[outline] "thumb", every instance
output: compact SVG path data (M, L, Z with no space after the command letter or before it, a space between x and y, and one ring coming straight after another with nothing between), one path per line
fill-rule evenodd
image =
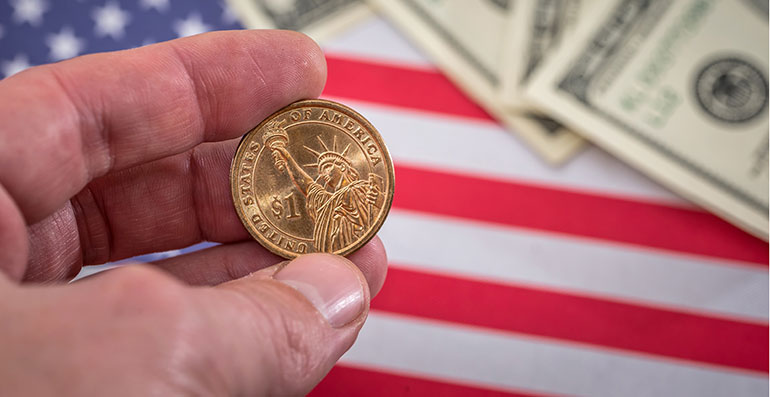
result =
M353 263L343 257L329 254L311 254L261 270L251 275L202 292L210 294L203 305L213 327L217 348L212 352L216 357L215 362L221 370L224 391L230 395L305 395L319 382L354 341L368 314L370 294L365 277Z

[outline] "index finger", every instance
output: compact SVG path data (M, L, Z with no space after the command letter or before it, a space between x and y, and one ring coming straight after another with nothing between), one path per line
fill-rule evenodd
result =
M218 141L238 136L281 107L294 101L319 95L325 82L326 68L323 55L317 45L304 35L286 31L234 31L210 33L126 51L90 55L55 64L33 68L0 82L0 182L9 192L30 224L52 212L94 178L116 170L186 151L203 141Z

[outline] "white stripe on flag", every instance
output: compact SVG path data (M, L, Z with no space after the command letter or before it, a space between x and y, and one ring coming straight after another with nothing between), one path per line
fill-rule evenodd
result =
M666 360L654 359L607 350L591 348L575 344L554 342L535 338L395 315L375 311L370 314L368 321L351 350L343 356L342 362L366 368L403 373L451 382L460 382L477 386L576 395L609 396L631 396L691 395L703 396L750 395L768 395L768 382L766 376L724 371Z
M566 236L460 220L394 209L379 233L387 249L390 261L395 264L425 271L439 272L500 283L507 282L536 287L541 287L624 301L749 321L767 322L768 316L768 272L765 268L696 256L628 246Z

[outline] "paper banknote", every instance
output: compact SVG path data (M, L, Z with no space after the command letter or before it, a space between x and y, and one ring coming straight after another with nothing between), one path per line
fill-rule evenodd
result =
M506 109L501 99L504 42L503 37L511 13L515 12L515 2L504 0L463 1L459 0L370 0L374 7L394 22L395 26L427 53L448 76L476 101L510 130L518 135L539 154L551 163L560 163L571 157L584 143L583 139L545 116L527 111L514 112Z
M371 15L370 9L363 0L227 0L244 25L248 28L257 29L270 28L300 31L307 34L320 43Z
M767 2L704 0L614 0L602 2L591 24L581 24L573 38L539 68L527 89L527 96L554 117L667 186L754 234L768 239L768 25Z

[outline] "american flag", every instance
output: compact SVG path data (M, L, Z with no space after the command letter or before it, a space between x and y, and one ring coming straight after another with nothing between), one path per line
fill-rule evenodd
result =
M386 286L373 301L371 314L356 343L312 394L317 395L539 395L665 395L720 396L768 395L768 245L676 196L600 150L591 147L560 169L548 167L454 86L422 55L384 21L374 16L324 44L330 73L323 96L348 104L366 116L382 133L396 163L397 191L392 212L381 232L391 262ZM235 18L222 1L142 0L0 0L0 72L7 76L25 68L92 52L129 48L211 30L239 28ZM150 254L136 259L149 261L180 252Z

